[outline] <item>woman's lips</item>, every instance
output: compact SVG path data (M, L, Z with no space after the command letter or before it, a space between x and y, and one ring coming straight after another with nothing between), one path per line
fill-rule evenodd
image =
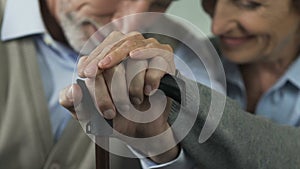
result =
M220 39L222 43L226 46L231 48L234 47L238 47L242 45L243 45L248 42L254 38L254 36L237 37L222 36L221 35Z

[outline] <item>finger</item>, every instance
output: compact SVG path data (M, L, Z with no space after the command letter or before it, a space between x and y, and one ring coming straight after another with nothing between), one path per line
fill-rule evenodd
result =
M131 51L135 49L145 45L144 38L141 34L136 32L133 32L128 34L119 41L113 45L113 47L109 53L103 58L101 58L101 60L98 64L99 68L103 69L107 69L112 67L124 60L129 54L130 52Z
M125 36L122 32L114 31L113 32L109 34L99 46L92 51L90 55L90 59L93 59L97 57L103 50L104 49L109 45L111 45L119 41Z
M131 39L127 40L118 47L111 52L103 59L99 62L98 66L102 69L106 69L111 67L121 62L122 61L129 55L130 51L131 51L144 45L143 41L129 40Z
M96 106L103 117L107 119L113 119L116 115L116 110L114 106L106 85L104 78L102 74L98 74L95 78L96 79L86 79L86 84L90 92Z
M144 46L131 51L129 56L133 59L149 59L158 56L164 57L166 60L171 61L173 60L173 50L171 46L167 44L160 44L157 40L153 38L148 38L150 39L145 39L144 41L147 45Z
M120 46L127 41L138 40L143 39L143 37L140 33L136 32L133 32L123 36L118 35L118 32L115 32L116 36L114 35L113 34L111 38L108 39L112 39L116 40L115 42L108 45L102 49L100 53L96 51L97 52L92 52L91 57L90 56L87 62L88 62L84 71L85 76L89 78L91 78L95 77L97 73L99 73L102 71L98 71L98 64L100 60L104 60L100 65L106 63L104 64L110 63L111 59L113 55L110 56L105 59L103 59L106 55L120 48L118 47ZM111 67L115 65L120 62L113 62ZM125 58L127 56L126 54Z
M158 89L160 82L160 80L166 73L174 75L175 73L175 67L174 63L169 61L164 57L156 56L149 61L149 68L146 73L145 80L146 85L145 92L146 95L150 95L151 91ZM151 89L150 87L151 85Z
M144 83L146 70L148 66L148 61L146 60L136 60L128 59L126 63L126 78L127 86L129 86L129 96L132 103L136 105L140 105L144 100Z
M144 91L145 95L152 95L152 92L159 88L160 80L166 73L167 72L162 69L158 68L151 68L151 65L155 64L153 63L155 62L159 64L159 65L163 65L161 63L161 59L160 59L157 57L150 61L148 70L147 71L145 77L145 86ZM154 66L157 67L157 65Z
M81 100L82 98L82 93L80 88L76 83L65 88L61 91L60 90L59 97L59 103L64 107L69 110L71 114L74 118L78 119L77 116L75 109L75 108Z
M78 65L77 66L78 76L82 78L85 78L85 75L83 69L84 63L88 58L88 56L83 56L79 58Z
M98 67L97 65L100 59L106 55L110 50L112 47L111 45L115 42L120 40L124 35L120 32L113 31L98 47L96 47L88 57L78 64L78 74L81 75L82 78L89 77L93 77L95 76L98 69ZM104 51L104 52L101 56L100 54Z
M160 58L154 59L153 64L149 65L153 68L156 68L162 70L171 74L174 74L175 72L175 67L173 51L172 47L169 45L157 43L159 42L155 39L151 38L146 40L148 44L144 47L141 47L131 52L129 57L133 59L148 59L158 57L162 57Z
M130 108L130 102L129 100L127 87L125 75L125 69L123 64L119 64L119 65L113 68L107 70L103 72L104 77L111 97L115 106L120 113L124 112L125 114Z
M145 94L148 95L154 90L158 88L160 81L161 78L167 73L171 74L175 74L175 68L174 59L173 55L172 50L168 45L163 45L156 43L151 43L144 47L140 48L133 52L132 52L130 57L136 59L141 59L150 58L148 69L145 76Z

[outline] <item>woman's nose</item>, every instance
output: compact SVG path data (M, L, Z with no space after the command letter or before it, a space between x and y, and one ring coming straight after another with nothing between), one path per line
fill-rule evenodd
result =
M149 8L151 4L149 0L120 0L117 6L116 12L115 13L113 19L117 19L123 17L127 15L129 15L137 13L148 12Z
M212 32L213 34L218 36L219 35L226 34L224 33L228 32L233 29L237 26L237 13L234 12L234 8L227 7L226 4L227 2L222 1L218 1L215 5L214 11L212 17L212 28L211 26Z
M141 15L137 13L139 13L148 12L151 4L150 0L120 0L115 13L112 18L112 20L115 20L114 24L118 29L124 33L127 33L133 31L139 30L140 26L141 28L145 22L143 17L146 15ZM138 15L133 15L133 14L137 14ZM127 16L129 17L124 17Z

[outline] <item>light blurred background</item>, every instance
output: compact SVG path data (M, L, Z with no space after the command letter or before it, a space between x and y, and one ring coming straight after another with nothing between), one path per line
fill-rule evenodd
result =
M167 12L168 13L181 17L187 20L198 27L202 32L209 36L211 36L210 26L211 22L209 17L203 10L200 3L201 0L177 0L179 1L174 1L169 8Z

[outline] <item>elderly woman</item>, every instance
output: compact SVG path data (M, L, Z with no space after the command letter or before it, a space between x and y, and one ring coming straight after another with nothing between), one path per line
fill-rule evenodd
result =
M237 168L249 169L258 168L300 168L300 132L297 128L300 124L300 32L300 0L202 0L202 6L212 19L212 31L218 39L218 47L221 52L221 57L226 75L228 96L238 102L243 109L239 108L231 99L227 99L223 115L218 127L212 136L204 144L199 144L198 139L201 128L204 124L206 117L205 111L209 105L201 104L200 109L195 125L185 139L180 143L181 151L179 145L159 156L150 157L151 160L157 163L163 163L175 159L171 162L160 166L174 168L206 168L210 169ZM162 120L144 127L139 124L124 133L138 137L152 136L163 131L170 126L161 115ZM111 57L105 60L105 67L101 61L99 67L103 69L110 67L119 62L119 57ZM199 84L201 100L207 100L207 96L210 96L210 91L205 87ZM169 115L169 122L173 122L177 114L174 109L165 109ZM82 72L88 67L84 59L80 64ZM119 122L120 126L129 126L127 121ZM67 101L62 104L67 107L73 105ZM153 164L144 161L141 162L145 165Z
M300 0L271 1L265 0L239 0L235 1L225 0L204 0L202 3L205 10L213 19L212 27L212 31L220 40L220 50L225 58L224 65L228 81L228 92L229 96L240 101L244 109L252 113L266 116L272 119L276 122L293 126L300 125L299 113L300 109L296 107L299 94L300 80L297 74L300 70L299 52L300 50Z

